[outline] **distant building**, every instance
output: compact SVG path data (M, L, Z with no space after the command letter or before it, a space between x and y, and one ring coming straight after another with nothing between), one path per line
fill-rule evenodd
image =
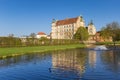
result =
M49 35L47 35L47 39L50 39L52 37Z
M39 32L36 36L36 38L47 37L47 35L43 32Z
M81 16L79 16L75 18L69 18L62 20L58 20L58 21L54 19L53 18L52 25L52 30L51 35L52 39L72 39L74 34L75 34L78 28L81 27L85 27L85 23L83 17ZM89 35L95 35L96 31L95 26L94 27L93 23L90 23L87 28L88 30Z

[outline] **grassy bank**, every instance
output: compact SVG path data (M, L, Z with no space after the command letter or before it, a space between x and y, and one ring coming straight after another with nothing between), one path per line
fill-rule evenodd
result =
M114 45L114 43L112 42L97 42L96 45L103 45L110 46ZM115 45L120 45L120 41L116 41L115 43Z
M70 49L77 48L83 48L86 46L83 44L72 44L70 45L64 45L50 46L43 46L29 47L23 47L9 48L0 48L0 58L3 57L1 58L12 56L21 55L27 53L31 53L40 52L44 52L58 50Z

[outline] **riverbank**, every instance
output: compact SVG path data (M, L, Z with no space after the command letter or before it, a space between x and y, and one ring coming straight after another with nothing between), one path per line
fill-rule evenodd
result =
M69 49L80 48L85 48L86 47L85 44L72 44L70 45L63 45L49 46L42 46L28 47L18 47L12 48L14 47L10 48L0 48L0 58L4 58L14 56L20 55L28 53L38 53L50 51L61 50Z

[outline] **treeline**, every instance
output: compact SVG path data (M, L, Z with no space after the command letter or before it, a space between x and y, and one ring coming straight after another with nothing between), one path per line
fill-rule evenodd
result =
M39 46L44 45L42 46L49 45L60 45L73 44L77 44L81 42L79 40L75 40L71 39L73 40L67 39L68 40L64 39L59 39L61 40L55 39L51 39L43 38L39 39L35 38L23 38L25 39L14 37L0 37L0 47L18 47L33 46Z
M21 40L19 38L11 37L0 37L0 47L10 47L21 46L22 44Z
M120 24L117 22L113 22L106 25L106 26L101 29L100 35L103 37L104 41L107 39L111 38L113 42L118 41L120 41Z
M120 44L120 23L116 22L113 22L106 24L104 27L103 26L99 32L101 34L99 36L102 41L98 42L96 42L96 45L108 45L110 48L110 46L113 47L114 45L115 49L117 45L118 47Z

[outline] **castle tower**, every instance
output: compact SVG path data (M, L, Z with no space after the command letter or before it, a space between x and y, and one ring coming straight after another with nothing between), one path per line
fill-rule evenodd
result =
M58 38L57 35L57 31L56 22L57 22L54 18L52 21L52 30L51 35L53 39L57 39Z
M80 26L85 27L85 22L82 16L80 16Z
M88 25L88 31L89 35L95 35L96 33L96 29L92 21L91 19L91 21Z

